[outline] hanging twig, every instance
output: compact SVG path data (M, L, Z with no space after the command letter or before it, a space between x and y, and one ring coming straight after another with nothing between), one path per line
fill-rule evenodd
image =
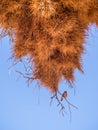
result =
M57 93L55 94L51 97L51 99L50 106L54 98L55 99L56 99L58 103L57 106L57 107L60 106L61 107L60 112L61 113L62 112L63 117L64 115L64 110L65 108L63 104L59 98Z
M68 104L76 109L78 109L78 107L77 107L71 103L66 99L65 99Z
M52 103L53 99L56 99L58 103L57 106L57 107L60 106L61 107L60 110L60 114L62 112L63 117L64 115L65 106L63 104L64 99L68 104L70 115L70 122L71 120L71 116L72 114L70 106L74 107L75 109L79 109L77 107L68 101L67 96L67 91L64 91L62 94L59 90L58 93L54 94L51 98L50 106ZM60 99L59 97L60 94Z
M24 74L19 71L16 70L17 73L22 76L22 77L27 79L28 87L30 83L34 80L36 79L28 74Z

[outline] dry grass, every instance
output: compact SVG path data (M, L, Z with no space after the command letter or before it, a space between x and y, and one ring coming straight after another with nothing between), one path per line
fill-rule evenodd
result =
M32 78L34 77L39 80L41 81L41 83L51 90L55 94L58 90L58 84L62 76L69 82L74 82L74 70L77 69L81 71L82 71L81 61L81 57L84 51L84 45L85 41L84 40L86 35L85 33L85 29L88 29L88 24L94 22L97 26L98 24L98 0L81 0L83 1L75 0L0 0L0 28L2 28L4 32L8 33L8 35L12 37L13 41L13 55L15 58L17 60L23 57L28 54L29 54L31 62L34 61L34 70L32 73Z

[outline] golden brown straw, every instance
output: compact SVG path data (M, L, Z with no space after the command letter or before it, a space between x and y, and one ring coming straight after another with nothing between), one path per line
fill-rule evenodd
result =
M81 71L82 71L81 61L81 57L84 51L84 46L85 40L84 40L86 35L85 30L89 28L88 27L89 23L96 23L97 26L98 24L98 0L43 0L0 0L0 28L1 28L3 32L7 33L13 40L13 53L16 60L17 60L29 54L29 57L33 65L33 61L34 63L34 71L32 73L32 80L34 76L36 80L37 79L40 80L41 84L48 88L55 94L58 90L58 84L62 76L69 82L74 82L74 70L77 69Z

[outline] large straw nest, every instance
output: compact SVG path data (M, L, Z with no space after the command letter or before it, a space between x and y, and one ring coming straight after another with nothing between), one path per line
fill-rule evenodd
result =
M32 73L32 78L36 77L34 78L40 80L43 85L48 88L53 92L56 93L58 90L58 86L59 82L62 77L62 76L69 82L74 82L75 78L74 77L74 70L77 69L81 71L82 71L82 68L81 63L82 65L81 57L84 51L85 36L86 36L85 30L88 29L88 25L89 23L93 23L95 22L97 26L98 24L98 1L96 0L81 0L83 1L75 0L0 0L0 28L1 28L3 32L7 33L13 40L13 55L16 60L17 60L29 54L29 58L34 62L34 70Z

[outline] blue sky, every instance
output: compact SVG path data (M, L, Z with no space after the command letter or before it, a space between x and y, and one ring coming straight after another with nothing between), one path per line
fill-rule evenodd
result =
M8 60L11 55L11 46L7 37L1 40L0 43L0 130L39 130L37 129L44 130L90 130L95 129L93 130L98 130L98 76L98 42L97 44L98 38L98 30L95 25L91 26L91 27L89 31L89 35L86 40L87 44L85 47L86 47L86 52L83 56L83 62L84 74L79 73L81 72L76 71L75 74L76 78L75 87L75 96L74 93L74 89L68 88L68 85L67 85L62 81L59 86L60 86L62 90L67 90L68 92L68 99L70 102L78 107L78 111L72 107L71 106L72 118L70 123L69 119L70 120L68 108L67 104L65 104L65 110L66 112L64 117L59 113L59 109L56 105L56 101L53 102L52 106L50 106L50 100L51 94L48 90L44 88L40 88L36 87L36 82L33 83L28 87L25 79L21 78L18 81L18 75L15 71L15 68L10 69L8 68L12 65L12 61ZM21 64L17 65L17 67L20 71L22 69Z

